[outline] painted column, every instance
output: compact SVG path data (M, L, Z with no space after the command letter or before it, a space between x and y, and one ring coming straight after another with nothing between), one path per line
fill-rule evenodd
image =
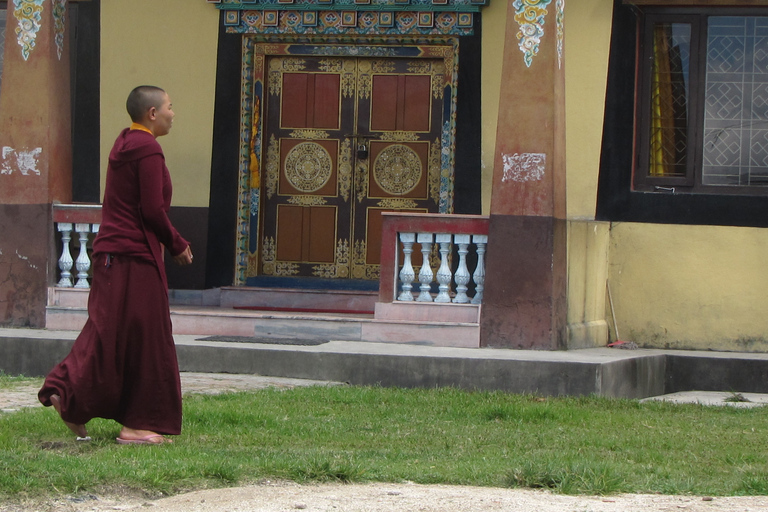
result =
M566 348L566 220L563 31L564 0L510 0L507 4L507 22L490 214L487 260L488 278L485 284L481 323L481 346L550 350Z
M8 0L3 74L0 95L0 324L40 327L45 326L45 310L51 265L56 259L52 248L53 230L50 205L54 202L71 202L71 133L69 41L67 11L68 0Z

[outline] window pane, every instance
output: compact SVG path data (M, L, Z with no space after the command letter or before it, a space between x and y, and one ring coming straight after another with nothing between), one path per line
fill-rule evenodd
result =
M768 185L768 17L710 17L708 23L706 81L704 124L704 141L702 153L702 184L709 185L744 186Z
M651 120L649 176L656 177L686 176L688 153L688 113L691 25L686 23L659 23L654 25L653 34L653 64L651 72Z

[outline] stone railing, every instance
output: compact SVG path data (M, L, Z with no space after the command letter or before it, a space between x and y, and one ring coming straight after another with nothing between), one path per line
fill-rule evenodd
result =
M488 217L472 215L448 215L388 212L383 214L381 268L379 302L433 302L437 303L482 304L485 276L485 253L488 240ZM418 272L414 269L414 261L420 255L421 263ZM418 245L418 252L414 255L414 244Z
M93 238L98 232L101 220L101 205L95 204L53 204L53 221L61 239L61 254L58 260L58 265L60 272L60 278L56 286L64 288L79 288L86 289L90 288L89 282L91 263L89 248ZM73 260L72 254L74 247L73 238L77 237L79 244L77 258ZM75 272L73 276L73 266Z

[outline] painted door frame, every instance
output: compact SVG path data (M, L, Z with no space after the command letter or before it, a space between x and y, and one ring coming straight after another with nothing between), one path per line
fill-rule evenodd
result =
M260 218L261 176L266 148L262 139L264 131L263 123L265 82L268 78L268 70L265 66L267 57L272 55L303 56L384 57L390 58L429 59L442 58L445 65L443 105L443 123L441 139L441 164L439 213L453 213L454 156L455 146L459 38L455 37L434 38L423 44L330 44L321 40L315 43L267 42L260 36L244 35L242 42L240 140L238 179L238 196L234 286L249 285L249 279L258 276Z

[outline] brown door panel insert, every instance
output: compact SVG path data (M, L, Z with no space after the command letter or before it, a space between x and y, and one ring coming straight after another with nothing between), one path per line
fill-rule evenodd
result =
M278 205L277 234L277 259L282 261L322 263L332 263L334 259L335 246L336 214L336 207L330 206L306 206Z
M340 75L336 74L296 73L285 73L283 77L281 111L281 128L286 129L308 128L329 129L339 129L340 125L339 113L340 97Z

